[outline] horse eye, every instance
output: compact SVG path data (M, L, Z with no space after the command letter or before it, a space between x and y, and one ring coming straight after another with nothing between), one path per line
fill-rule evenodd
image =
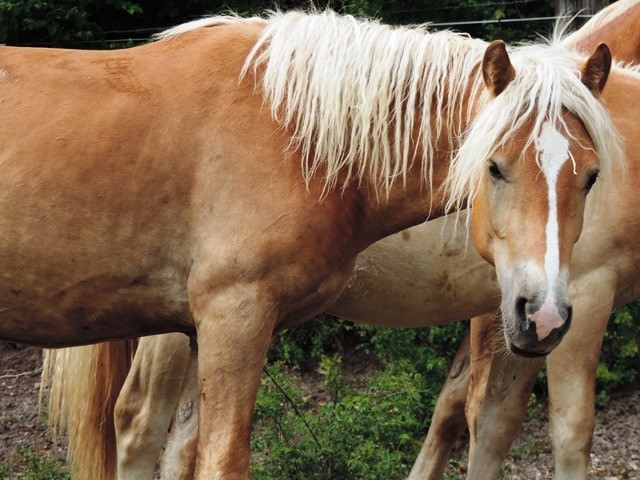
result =
M591 172L588 178L584 188L585 192L588 193L591 189L595 183L599 175L599 170L594 170L596 171Z
M492 177L497 180L505 180L505 178L502 173L496 162L493 161L489 161L489 172Z

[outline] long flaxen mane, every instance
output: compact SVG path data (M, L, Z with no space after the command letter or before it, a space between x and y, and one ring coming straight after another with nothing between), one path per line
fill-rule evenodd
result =
M448 208L455 209L463 207L469 195L473 196L486 158L529 120L535 120L528 144L534 145L546 120L563 127L563 107L575 114L584 124L600 157L602 170L605 175L612 160L619 157L618 138L603 107L580 81L579 58L557 45L519 47L509 51L517 76L497 98L490 98L484 93L480 66L486 43L461 34L445 31L429 33L426 26L394 27L327 11L313 14L272 12L265 20L254 18L245 20L235 17L214 17L177 27L160 36L167 37L197 28L233 22L264 22L265 27L245 63L241 76L253 72L257 88L268 102L275 120L292 132L291 147L301 150L303 175L307 180L322 171L327 190L354 180L370 182L384 196L398 179L405 180L419 145L424 156L420 163L425 184L431 188L435 143L444 131L448 131L451 154ZM473 107L479 105L478 115L465 132L443 128L464 124ZM439 112L433 125L431 112Z
M434 157L432 133L438 136L458 112L445 106L461 104L465 92L479 87L477 68L485 46L484 42L449 32L427 33L426 26L392 28L374 21L364 21L327 11L319 14L306 14L301 12L273 13L266 19L266 27L247 59L243 72L255 71L258 87L270 104L275 120L293 132L291 147L300 149L303 160L303 175L308 180L322 169L328 190L334 188L343 174L344 181L368 179L381 192L387 193L398 178L405 178L415 154L415 131L419 132L419 140L426 159ZM236 17L213 17L177 27L161 34L161 38L182 33L194 28L244 21ZM421 162L424 178L431 183L431 162ZM431 116L420 113L432 111L448 112L431 124Z

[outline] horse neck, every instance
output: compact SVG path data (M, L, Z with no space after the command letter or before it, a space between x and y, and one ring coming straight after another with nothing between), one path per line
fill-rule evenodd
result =
M592 53L599 44L603 42L607 44L617 60L632 63L637 62L640 57L640 31L638 27L640 23L640 1L636 1L622 12L602 25L590 28L588 24L568 37L565 42L570 48L588 55Z
M620 70L612 70L605 88L602 93L602 100L606 104L616 128L624 139L625 157L628 169L625 183L635 190L634 186L638 185L640 178L640 128L637 122L638 103L640 98L640 74L620 73ZM621 172L613 172L615 176ZM615 179L616 184L619 179Z
M452 109L448 122L443 122L441 131L431 133L431 156L427 154L419 142L420 136L416 128L413 136L416 141L413 146L416 153L406 177L406 181L397 180L387 195L375 193L375 188L369 185L365 188L363 201L375 233L375 240L428 220L437 218L444 215L448 198L444 186L453 156L458 149L460 134L465 131L471 118L479 105L478 97L469 86L464 93L460 102L456 105L448 105L445 109ZM430 179L423 176L423 162L430 162L432 170ZM442 115L443 111L431 111L431 125L435 124L437 115Z

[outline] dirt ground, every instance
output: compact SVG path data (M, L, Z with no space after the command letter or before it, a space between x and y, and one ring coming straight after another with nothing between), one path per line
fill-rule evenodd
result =
M52 439L38 410L38 398L41 352L35 348L0 342L0 465L15 457L21 445L29 445L35 451L54 458L64 459L65 454L64 441ZM592 462L591 474L593 478L608 480L640 480L640 390L636 389L613 399L606 408L599 411L591 458ZM504 467L504 478L519 480L539 480L552 478L552 458L546 432L547 418L543 408L528 420ZM450 472L457 471L463 476L464 455L462 447L451 465ZM16 472L14 476L4 478L20 478Z
M55 441L49 433L45 424L44 416L40 415L38 401L41 366L41 350L36 348L17 345L12 343L0 342L0 465L10 461L15 461L20 447L28 446L34 451L54 458L65 459L66 451L63 440ZM15 477L19 478L19 470L13 472Z
M623 394L615 395L606 407L598 410L591 456L590 479L615 480L640 480L640 391L636 388ZM540 405L528 419L511 449L510 455L503 466L502 479L519 480L553 480L553 460L547 427L548 421L546 406ZM454 461L450 463L447 473L454 474L459 473L464 478L467 444L461 444L454 452Z

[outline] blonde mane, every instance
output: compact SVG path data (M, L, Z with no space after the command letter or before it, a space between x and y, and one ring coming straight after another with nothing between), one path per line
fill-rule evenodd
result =
M268 20L258 17L253 17L245 18L233 13L226 15L221 15L210 17L205 17L178 25L161 32L153 35L153 39L158 40L162 40L172 38L198 29L241 23L254 23L266 25Z
M640 63L635 63L615 62L616 71L620 71L623 74L631 75L637 78L640 77Z
M480 63L487 43L447 31L428 33L426 26L394 27L326 11L316 14L274 12L266 19L265 28L246 60L241 76L253 72L259 89L270 105L273 117L292 132L292 147L301 150L304 177L307 181L321 171L328 190L352 180L372 182L379 194L387 195L396 180L405 180L419 146L423 150L422 173L426 186L431 187L435 144L446 126L464 125L473 106L480 106L477 117L470 125L456 154L462 132L449 130L448 138L452 159L448 188L451 197L447 208L458 209L475 193L486 158L528 120L535 120L528 144L535 144L545 120L563 125L563 106L581 119L593 141L605 174L612 159L618 158L620 150L616 134L603 107L580 81L579 58L557 45L527 46L512 49L510 53L517 75L503 93L494 99L487 98L480 73ZM214 18L177 27L165 35L241 19L227 17ZM439 112L433 125L430 112Z
M431 186L434 140L439 137L445 125L454 125L454 116L463 114L459 108L466 92L476 95L481 86L477 68L485 46L484 42L450 32L427 33L427 26L393 27L369 20L365 21L327 11L320 14L273 13L266 28L247 59L243 74L263 68L260 88L270 104L274 118L293 131L292 146L302 152L304 177L308 180L319 171L324 172L327 189L333 189L341 179L344 186L353 179L371 181L378 191L387 195L396 179L405 180L418 146L422 148L426 161L421 162L423 176ZM432 126L431 111L441 112ZM449 137L451 148L459 131ZM416 145L415 132L420 136Z

